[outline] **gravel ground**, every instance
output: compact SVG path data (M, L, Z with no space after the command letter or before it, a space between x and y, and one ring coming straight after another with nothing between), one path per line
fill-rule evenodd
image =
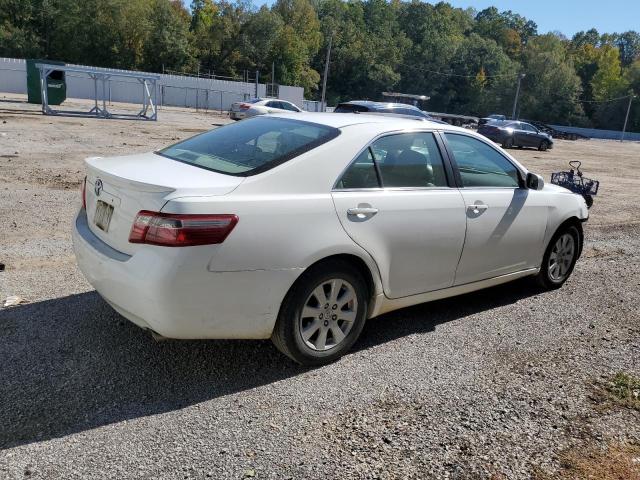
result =
M640 238L638 170L640 144L598 141L558 143L551 152L513 151L531 169L545 174L563 168L567 159L582 158L586 174L605 181L589 221L585 250L573 276L561 290L541 293L525 281L390 313L369 322L354 351L335 364L308 370L292 364L267 341L155 341L118 315L89 286L75 266L69 238L70 223L78 203L83 156L144 151L227 121L222 117L164 109L157 123L114 121L42 116L19 97L0 99L0 158L0 259L7 267L0 275L0 299L19 294L29 302L0 312L0 478L381 478L524 479L560 468L563 452L622 443L640 443L640 411L601 407L593 401L592 386L618 371L640 375Z

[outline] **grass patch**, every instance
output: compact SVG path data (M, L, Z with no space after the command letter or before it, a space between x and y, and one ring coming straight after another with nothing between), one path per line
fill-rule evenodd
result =
M593 398L596 402L606 405L615 405L640 411L640 378L621 372L619 372L607 381L597 385L593 388L595 394Z
M614 444L603 450L593 448L585 449L572 449L560 456L561 461L559 470L553 474L549 474L538 471L532 476L536 480L640 480L640 445Z

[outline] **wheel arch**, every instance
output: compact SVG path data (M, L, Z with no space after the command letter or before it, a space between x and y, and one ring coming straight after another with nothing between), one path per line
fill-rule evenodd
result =
M584 239L583 220L574 215L569 217L562 222L555 230L549 239L545 251L551 241L558 231L569 226L574 226L578 231L579 235L578 258L580 257L582 252L584 243Z
M367 316L368 319L374 309L376 301L383 290L381 278L377 265L370 257L366 259L361 256L354 253L349 253L344 252L336 253L326 254L320 258L316 259L305 268L299 274L289 287L281 302L279 310L281 310L282 305L287 297L306 272L320 264L334 260L345 262L353 266L362 276L365 281L368 291L368 296L370 300Z

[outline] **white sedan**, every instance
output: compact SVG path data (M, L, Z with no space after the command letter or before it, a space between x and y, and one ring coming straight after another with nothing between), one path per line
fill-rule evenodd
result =
M255 339L271 338L281 351L301 364L323 364L342 356L356 341L367 319L404 307L485 288L527 276L535 277L542 288L559 288L571 274L584 242L582 226L589 213L582 197L542 180L484 137L463 129L424 120L371 115L308 113L302 120L297 114L262 116L218 128L153 153L87 160L82 206L75 221L73 239L77 262L87 279L113 308L134 323L161 336L181 339L218 338Z
M259 115L275 113L288 113L295 112L300 113L304 111L292 103L284 100L265 98L267 99L256 98L251 100L240 102L234 102L231 106L229 113L230 118L234 120L239 120Z

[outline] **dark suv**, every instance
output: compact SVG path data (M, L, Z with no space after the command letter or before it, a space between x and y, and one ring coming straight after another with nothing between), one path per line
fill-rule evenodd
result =
M376 102L370 101L349 101L337 105L334 110L334 113L346 113L365 112L386 113L402 115L408 115L433 120L433 118L415 106L399 103Z

